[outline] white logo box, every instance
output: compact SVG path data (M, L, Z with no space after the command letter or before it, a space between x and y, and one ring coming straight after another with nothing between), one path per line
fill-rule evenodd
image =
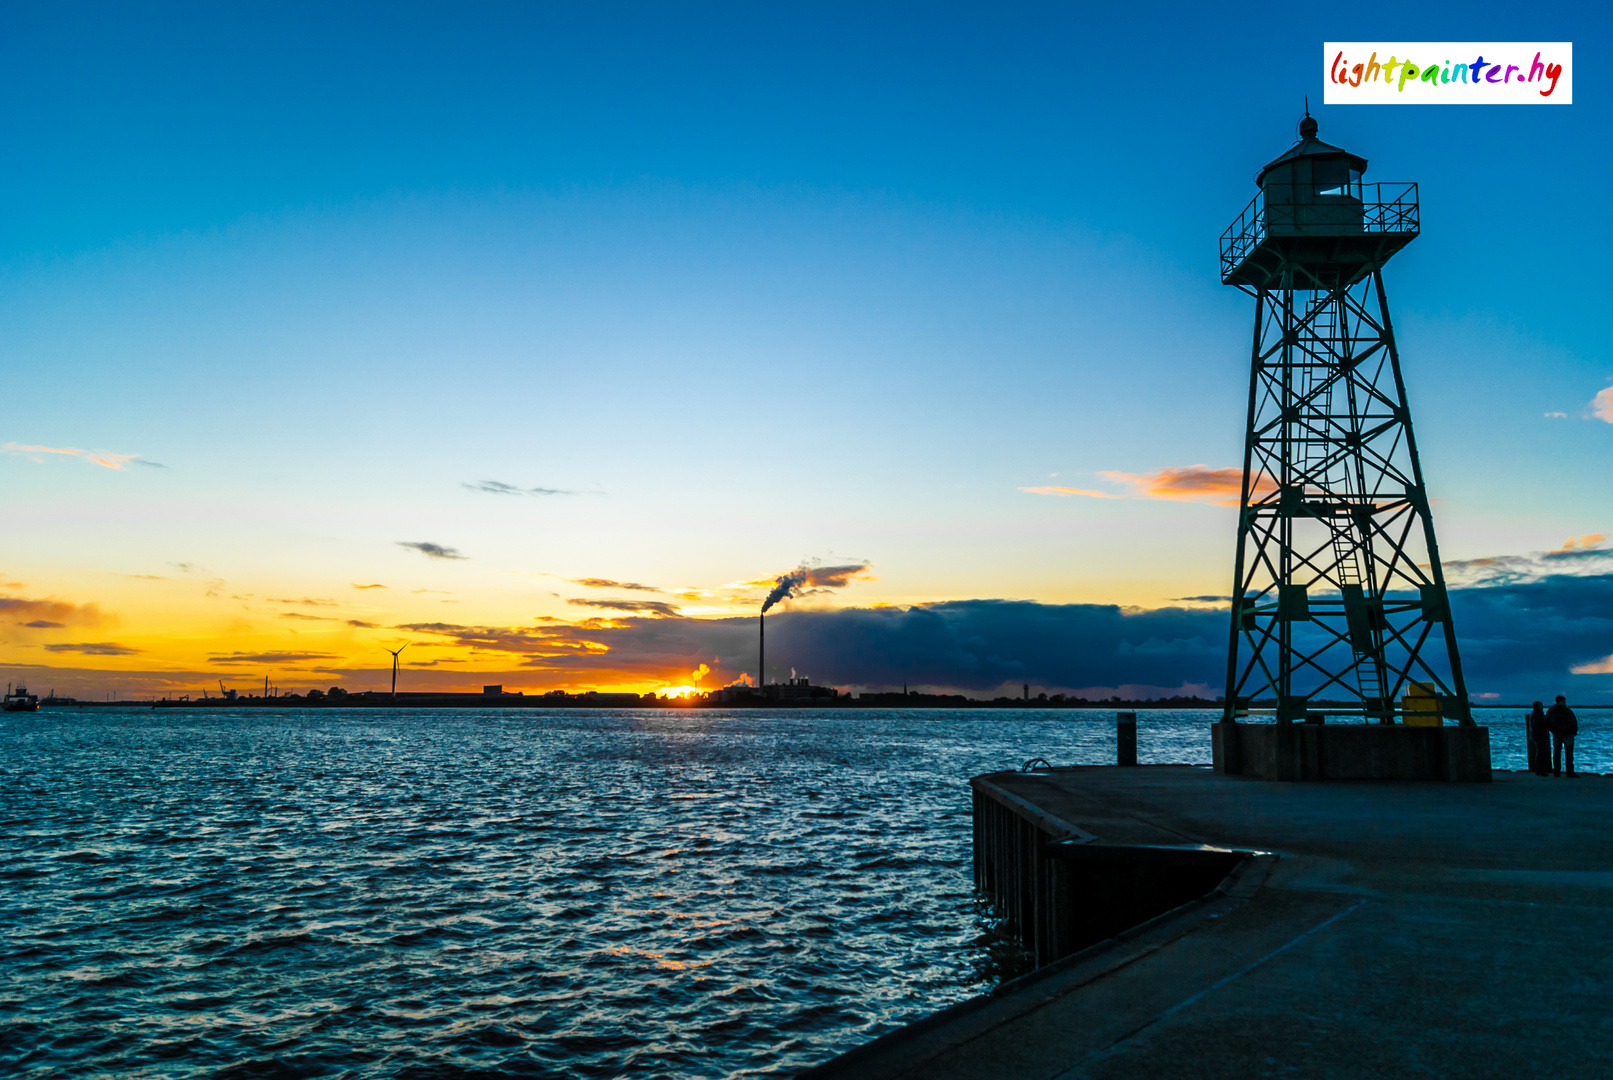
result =
M1325 42L1323 60L1324 104L1480 104L1572 104L1572 42Z

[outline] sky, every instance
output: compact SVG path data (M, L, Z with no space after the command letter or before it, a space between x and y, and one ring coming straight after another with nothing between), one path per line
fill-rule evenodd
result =
M0 466L8 526L0 553L0 653L12 679L78 696L182 694L225 685L383 689L401 645L400 689L709 689L754 673L754 614L779 575L806 566L815 582L770 612L769 675L867 689L1219 692L1226 616L1213 599L1230 581L1237 512L1207 477L1240 465L1252 301L1218 282L1217 240L1254 194L1253 173L1292 144L1307 97L1323 138L1369 158L1368 179L1419 182L1423 234L1384 271L1470 685L1478 700L1526 700L1568 688L1578 699L1613 703L1613 357L1606 338L1609 12L1603 4L1107 5L276 5L17 4L0 13L0 371L7 375ZM1322 106L1323 41L1573 41L1578 77L1569 107Z

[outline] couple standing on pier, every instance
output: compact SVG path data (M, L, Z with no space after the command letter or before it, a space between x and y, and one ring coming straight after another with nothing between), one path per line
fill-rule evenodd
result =
M1561 775L1566 752L1567 776L1574 776L1574 743L1578 728L1577 717L1567 705L1563 695L1558 695L1553 706L1544 712L1540 701L1533 702L1533 710L1526 720L1529 768L1538 775Z

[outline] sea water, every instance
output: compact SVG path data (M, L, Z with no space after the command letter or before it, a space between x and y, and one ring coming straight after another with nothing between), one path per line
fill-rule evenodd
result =
M970 888L970 776L1044 758L1057 765L1114 761L1111 711L661 711L93 710L8 715L0 728L0 1068L14 1077L397 1077L786 1075L990 987L1001 942ZM1140 712L1141 761L1208 763L1210 712ZM1613 772L1613 713L1581 712L1580 768ZM1521 717L1510 711L1489 717L1497 767L1522 767Z

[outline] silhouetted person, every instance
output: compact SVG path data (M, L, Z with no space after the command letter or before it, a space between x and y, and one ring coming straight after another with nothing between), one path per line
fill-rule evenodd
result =
M1547 721L1541 701L1534 701L1532 707L1532 712L1526 717L1526 731L1528 767L1535 774L1544 776L1550 773L1551 748L1550 735Z
M1552 775L1561 774L1565 753L1567 776L1574 776L1573 747L1578 727L1577 718L1572 710L1568 708L1563 695L1558 695L1553 706L1546 713L1547 726L1552 736Z

